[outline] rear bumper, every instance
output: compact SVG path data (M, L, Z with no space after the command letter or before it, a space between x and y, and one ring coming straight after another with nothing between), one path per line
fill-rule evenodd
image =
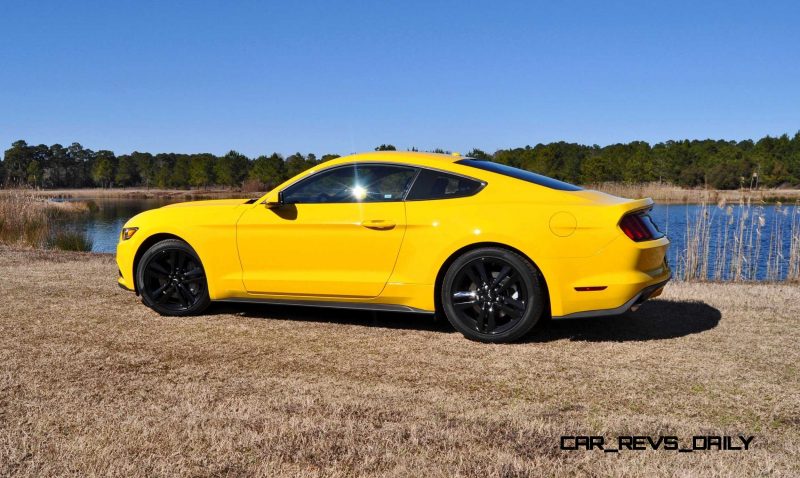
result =
M550 294L550 308L553 317L580 317L618 314L633 306L647 289L652 295L671 278L671 271L665 257L670 241L665 237L650 241L633 242L621 233L619 237L596 254L588 257L561 258L547 262L537 263L547 281Z
M590 318L594 317L613 316L622 314L630 310L634 310L645 301L651 298L659 296L667 282L671 279L671 272L669 278L658 283L645 287L637 293L621 306L609 309L592 310L577 312L561 316L557 316L551 317L555 319Z

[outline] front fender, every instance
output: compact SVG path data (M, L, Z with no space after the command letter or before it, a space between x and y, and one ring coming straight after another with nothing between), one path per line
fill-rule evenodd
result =
M214 207L203 208L165 208L148 211L136 216L127 222L125 227L138 227L139 229L131 239L119 242L117 248L117 262L121 273L120 284L130 289L134 288L135 262L149 247L163 238L173 237L182 240L191 246L199 256L205 270L210 296L212 300L234 296L243 290L241 267L237 251L235 225L244 208Z

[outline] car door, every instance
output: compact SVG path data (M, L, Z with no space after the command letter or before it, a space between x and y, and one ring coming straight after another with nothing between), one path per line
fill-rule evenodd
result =
M271 208L261 204L243 214L237 225L237 240L245 287L249 293L273 295L341 297L374 297L380 294L392 272L406 229L404 197L418 171L415 167L385 164L349 164L320 171L280 191L281 204Z

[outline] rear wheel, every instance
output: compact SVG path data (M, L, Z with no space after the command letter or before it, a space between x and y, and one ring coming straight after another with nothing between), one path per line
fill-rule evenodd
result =
M185 242L174 239L168 239L157 243L145 252L138 264L136 278L137 288L141 295L143 303L160 314L178 316L198 314L208 307L210 301L205 273L199 258L193 249Z
M530 261L512 251L496 248L481 248L466 253L455 260L448 269L443 280L441 295L441 304L450 323L468 338L485 342L510 342L521 338L531 330L539 320L544 309L543 290L538 270Z

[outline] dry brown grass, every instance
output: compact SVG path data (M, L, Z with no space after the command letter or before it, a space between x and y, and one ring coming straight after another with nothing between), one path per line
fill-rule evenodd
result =
M69 235L81 241L88 241L85 237L72 231L63 231L61 227L64 220L72 218L76 215L84 214L97 207L93 202L81 201L57 202L40 198L30 194L18 191L0 195L0 243L36 247L60 246L58 242L54 243L51 239ZM88 246L87 250L91 249L91 243L87 242Z
M32 198L28 195L18 194L10 194L0 198L0 243L26 245L42 245L46 242L49 231L49 221L47 215L45 201Z
M215 307L209 315L182 319L159 317L115 285L116 269L111 256L0 249L0 475L31 476L77 475L200 476L288 475L303 476L514 476L580 475L601 476L739 476L800 474L800 384L798 379L800 286L674 283L663 298L646 304L633 316L551 323L526 343L500 346L475 344L426 316L267 307ZM752 451L682 453L658 451L611 453L558 451L559 435L594 434L755 435Z
M747 189L729 190L705 189L701 188L693 189L688 189L673 185L661 183L631 183L607 182L585 185L586 188L602 191L616 196L635 199L649 197L660 203L717 203L724 200L729 203L743 201L749 201L756 203L794 202L800 199L800 189L759 189L751 190Z

